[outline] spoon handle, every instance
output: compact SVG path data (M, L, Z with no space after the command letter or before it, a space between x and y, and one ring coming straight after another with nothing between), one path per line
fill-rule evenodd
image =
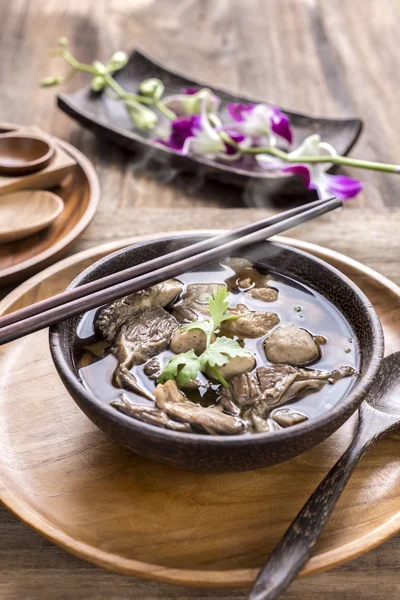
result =
M356 465L374 441L362 427L358 432L352 443L330 471L303 507L274 550L265 566L260 572L247 600L275 600L290 585L310 556L316 541L321 533Z

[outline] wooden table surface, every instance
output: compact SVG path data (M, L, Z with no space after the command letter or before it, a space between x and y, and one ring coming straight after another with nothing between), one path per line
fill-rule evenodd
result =
M100 176L102 199L98 214L73 251L138 233L233 226L260 217L271 209L264 198L266 210L244 209L250 194L167 170L148 173L144 160L96 138L73 123L55 107L56 91L37 88L39 78L64 68L57 61L51 62L46 55L61 34L67 36L75 54L82 60L105 59L115 50L138 46L182 72L241 93L249 90L253 95L296 110L335 117L360 116L367 124L353 154L366 159L399 162L400 140L398 121L399 104L400 56L397 50L400 4L395 0L224 0L16 0L0 3L1 30L0 35L1 120L38 126L73 143L92 160ZM227 600L246 598L244 590L219 591L189 590L111 574L74 557L34 533L4 509L0 508L0 596L2 600L91 600L220 598ZM399 283L400 178L365 171L360 174L365 184L364 192L340 214L330 215L315 224L302 226L292 234L328 246L364 262ZM388 600L400 597L400 539L399 535L372 552L330 572L296 582L284 596L288 600ZM80 74L63 89L73 90L82 85L86 78Z

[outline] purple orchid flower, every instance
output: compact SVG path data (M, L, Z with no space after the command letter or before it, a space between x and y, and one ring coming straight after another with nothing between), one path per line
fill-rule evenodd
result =
M246 138L245 136L240 134L233 131L232 130L229 134L230 138L237 144L239 144L245 142ZM230 156L237 155L237 149L231 144L228 141L224 141L226 154Z
M179 118L171 123L169 135L166 139L158 139L157 141L183 154L191 154L214 158L223 154L227 151L227 147L217 132L212 126L208 117L206 105L206 98L203 97L201 115L192 115L188 117Z
M180 94L192 95L196 94L199 90L198 88L190 87L185 87L180 89Z
M179 118L171 123L168 136L164 139L157 139L156 141L183 154L191 154L203 156L210 158L223 158L226 160L233 160L237 158L238 154L235 146L222 138L216 129L211 125L206 107L206 99L204 98L202 102L202 110L201 115L192 115L188 117ZM231 135L233 142L240 143L244 141L244 136L240 134L235 133Z
M325 173L332 165L332 163L323 163L301 164L301 157L335 156L337 154L334 148L329 144L321 142L320 135L316 134L308 137L304 141L297 149L289 154L290 158L298 159L299 164L288 165L283 161L269 155L264 155L260 154L256 158L259 164L265 169L279 168L283 171L302 177L306 185L307 189L315 189L319 197L322 198L332 195L344 200L350 199L356 196L362 189L363 185L361 181L342 175L332 175Z
M231 118L235 121L234 125L230 124L226 126L253 138L260 138L267 137L270 143L275 140L271 140L272 133L284 139L291 145L293 137L288 117L278 108L262 104L249 104L231 103L227 105L227 111Z
M182 151L185 143L188 138L195 136L196 132L200 130L201 126L201 119L199 115L194 115L187 117L182 117L175 120L171 123L169 134L167 139L156 139L155 141L175 150Z

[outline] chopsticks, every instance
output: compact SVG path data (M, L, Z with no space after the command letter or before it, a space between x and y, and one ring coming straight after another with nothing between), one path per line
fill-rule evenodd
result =
M319 200L302 207L295 208L229 232L208 239L99 279L49 298L0 318L0 345L4 344L89 310L96 308L190 270L196 269L223 258L243 247L266 239L342 206L342 202L335 198Z

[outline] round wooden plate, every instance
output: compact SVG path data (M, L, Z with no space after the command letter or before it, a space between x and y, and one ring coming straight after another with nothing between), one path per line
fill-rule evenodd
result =
M97 209L100 197L100 188L97 174L92 164L80 151L70 144L57 138L48 136L75 160L77 164L73 171L65 180L62 185L52 190L64 201L64 210L56 220L48 229L41 231L22 240L8 243L0 247L0 287L28 276L60 258L87 227L93 218ZM16 125L5 123L0 123L0 130L11 130L18 129Z
M250 586L260 567L304 502L349 443L356 424L356 415L323 444L291 461L258 471L224 474L205 474L180 471L145 460L110 440L87 419L67 394L56 373L50 357L46 332L39 332L0 348L0 498L14 513L45 536L77 555L103 567L123 573L185 585L217 587ZM393 436L380 442L363 460L352 478L302 575L310 575L337 565L372 548L400 530L400 500L399 437ZM388 353L398 349L400 342L400 289L381 275L344 256L307 243L280 238L284 241L328 260L357 282L374 303L384 326ZM134 242L137 238L101 246L68 258L37 275L12 292L0 305L0 313L8 312L59 292L83 269L104 255Z

